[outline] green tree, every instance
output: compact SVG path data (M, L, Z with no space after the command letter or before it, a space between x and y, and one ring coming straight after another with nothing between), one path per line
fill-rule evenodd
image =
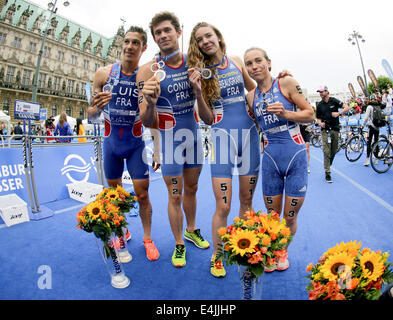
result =
M388 77L384 76L381 76L377 77L377 82L379 87L381 91L385 89L385 90L387 89L387 85L390 84L393 88L393 81ZM372 82L371 82L369 83L368 84L368 90L369 94L376 93L377 90Z

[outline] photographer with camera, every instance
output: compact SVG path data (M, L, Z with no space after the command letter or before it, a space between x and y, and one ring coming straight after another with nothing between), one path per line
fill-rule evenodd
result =
M322 142L324 157L324 161L325 179L327 183L332 183L330 168L333 162L334 157L337 151L340 127L339 116L342 115L350 109L350 107L337 99L329 96L328 87L324 86L317 90L317 91L322 99L317 105L316 116L318 124L322 127ZM344 108L343 109L339 111L340 108Z

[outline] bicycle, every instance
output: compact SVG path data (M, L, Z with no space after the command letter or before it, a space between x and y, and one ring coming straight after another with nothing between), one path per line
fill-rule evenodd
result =
M362 126L355 126L350 128L353 134L351 138L348 141L345 148L345 155L348 161L353 162L357 161L362 155L367 142L366 143L365 133ZM355 133L355 128L357 129L357 133Z
M321 127L314 123L311 128L310 137L310 142L312 146L317 148L321 148L322 144L322 138L321 131Z
M377 142L373 145L370 157L371 167L378 173L385 173L390 169L393 164L393 138L390 121L388 119L387 124L388 135L387 137L383 135Z

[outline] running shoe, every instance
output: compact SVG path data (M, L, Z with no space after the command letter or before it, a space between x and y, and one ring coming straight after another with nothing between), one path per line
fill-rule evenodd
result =
M127 227L126 237L126 241L130 241L131 239L131 235L129 230Z
M143 242L144 245L146 250L146 254L147 258L151 261L154 261L158 259L159 257L159 252L154 243L152 240L153 239L144 239Z
M213 276L218 278L223 277L225 277L226 273L226 271L223 265L223 261L221 259L213 258L211 260L211 266L210 271Z
M184 235L185 239L195 244L198 248L205 249L209 248L210 246L209 242L205 240L202 236L200 232L200 229L196 229L193 233L189 233L186 228Z
M175 247L174 254L173 252L172 259L172 264L176 267L182 267L186 265L186 249L185 245L177 244Z
M362 165L367 166L371 163L370 162L369 159L366 159L365 163Z
M331 177L330 173L326 173L325 176L325 178L326 182L331 183L333 182Z
M283 254L278 258L277 265L277 270L279 271L283 271L289 268L290 265L288 259L288 253L286 249Z
M274 271L277 270L277 264L275 261L274 263L268 266L265 266L264 271L265 272L269 273Z

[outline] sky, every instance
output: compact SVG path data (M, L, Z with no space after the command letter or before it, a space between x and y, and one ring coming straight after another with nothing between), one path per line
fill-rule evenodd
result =
M381 75L387 76L381 62L386 58L393 68L393 1L389 0L313 0L279 0L274 1L252 0L243 1L199 0L194 1L168 0L163 1L153 0L71 0L68 7L63 6L63 0L58 0L58 14L106 37L113 37L123 23L121 19L125 20L124 27L126 31L131 24L143 27L148 33L148 48L141 58L141 64L151 60L158 49L150 33L149 22L155 14L164 10L175 13L183 26L183 37L180 41L180 46L187 52L191 30L196 23L203 21L213 24L222 32L227 46L227 54L243 57L245 50L251 47L260 47L266 50L272 62L272 76L285 69L289 71L302 87L312 94L322 85L328 86L330 92L349 92L347 83L352 83L356 91L361 91L356 76L364 77L358 48L347 41L349 36L354 30L361 34L367 42L359 43L368 83L367 69L372 69L377 77ZM43 8L47 7L48 0L33 0Z

